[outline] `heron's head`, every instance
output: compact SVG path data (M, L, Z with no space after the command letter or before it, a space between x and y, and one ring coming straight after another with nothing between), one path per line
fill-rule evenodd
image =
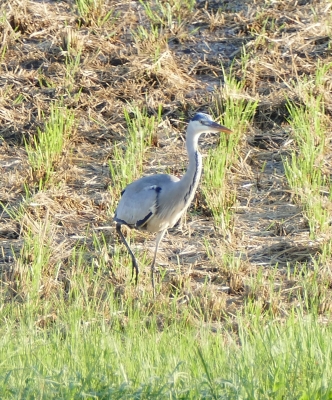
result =
M188 125L187 131L195 135L199 135L203 133L207 133L210 132L212 133L217 132L215 133L220 132L231 133L232 131L226 127L215 122L213 120L211 116L207 114L199 112L195 114L193 118L190 121Z

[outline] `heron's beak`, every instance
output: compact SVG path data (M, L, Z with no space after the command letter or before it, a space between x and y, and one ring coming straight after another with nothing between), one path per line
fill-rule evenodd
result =
M202 124L210 128L214 131L218 131L226 133L232 133L233 131L228 128L213 121L202 121Z

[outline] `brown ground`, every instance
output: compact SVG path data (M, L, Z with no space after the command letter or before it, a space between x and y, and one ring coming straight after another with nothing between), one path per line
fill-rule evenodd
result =
M16 260L24 241L24 232L30 229L37 232L46 216L52 223L53 262L66 261L75 245L84 241L92 249L91 232L104 233L110 246L95 257L108 257L111 266L114 243L114 230L110 221L118 195L113 192L108 166L116 142L124 139L126 131L123 109L128 101L141 107L146 106L150 115L156 114L159 103L163 106L163 125L158 132L157 146L151 150L150 159L161 160L158 169L148 159L144 168L146 173L162 172L169 167L180 173L186 156L183 141L184 124L196 110L209 111L213 88L223 80L221 62L227 71L231 64L239 80L246 79L246 96L260 100L257 112L241 144L241 156L236 166L229 174L229 188L236 192L233 225L225 232L216 229L212 220L200 205L204 200L200 191L182 230L174 229L164 239L158 258L159 264L166 267L169 273L166 280L182 290L183 298L204 290L203 283L208 279L214 303L223 302L230 314L246 298L251 296L269 307L283 315L292 301L290 290L297 300L298 280L286 274L297 265L311 267L312 259L320 252L326 236L310 239L308 225L300 206L295 203L284 175L282 157L291 149L285 97L301 102L301 94L290 84L301 77L314 75L318 59L325 63L331 62L331 2L325 1L226 1L198 1L193 12L179 11L183 24L164 27L157 58L155 54L157 45L153 41L135 42L132 32L148 24L142 4L131 1L115 2L105 0L105 5L97 13L103 16L110 8L114 9L112 21L101 27L96 26L96 14L81 19L71 1L13 1L1 8L7 12L0 25L1 74L0 79L0 203L0 266L3 271L3 281L10 285L14 275ZM39 192L31 174L24 145L24 138L30 141L49 113L50 102L62 98L64 104L74 111L77 123L76 134L71 139L56 170L52 185ZM66 79L65 71L66 49L70 41L73 53L82 47L82 56L75 75ZM129 259L124 258L123 272L117 271L116 279L110 275L108 283L123 286L130 274ZM135 234L136 249L154 248L153 237ZM247 75L243 78L240 59L242 48L250 59ZM326 115L331 116L332 106L331 90L325 90ZM10 217L10 211L17 211L23 205L25 212L16 220ZM263 274L260 288L253 285L258 272ZM140 287L149 286L149 280L141 278ZM274 289L269 286L269 276L274 276ZM27 202L25 185L32 194ZM271 296L271 291L278 291L278 296ZM324 308L331 304L324 298ZM331 89L332 78L325 86ZM210 251L205 247L206 240L210 245ZM288 298L287 304L278 300Z

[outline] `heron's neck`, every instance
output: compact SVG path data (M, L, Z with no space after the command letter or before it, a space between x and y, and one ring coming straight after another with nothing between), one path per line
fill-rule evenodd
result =
M190 141L187 137L186 145L189 159L189 164L186 172L184 176L182 177L181 182L183 188L184 196L184 200L186 204L191 202L199 182L202 170L202 157L198 150L198 136L194 136Z

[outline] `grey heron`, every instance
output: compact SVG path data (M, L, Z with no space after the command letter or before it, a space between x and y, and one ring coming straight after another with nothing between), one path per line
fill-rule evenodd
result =
M159 174L143 177L129 184L121 193L122 196L115 211L114 220L116 223L116 230L122 241L126 247L132 259L132 276L135 271L135 281L137 285L139 270L137 261L121 230L121 226L125 225L133 229L142 230L150 232L157 233L156 238L154 255L151 267L151 278L153 293L155 296L154 274L154 270L157 253L159 245L167 229L173 227L188 208L193 198L198 185L202 170L202 157L198 150L198 140L201 134L209 132L220 132L231 133L231 130L213 121L211 116L200 112L195 114L188 124L186 134L186 146L189 160L189 164L186 172L181 179L171 175L165 174Z

